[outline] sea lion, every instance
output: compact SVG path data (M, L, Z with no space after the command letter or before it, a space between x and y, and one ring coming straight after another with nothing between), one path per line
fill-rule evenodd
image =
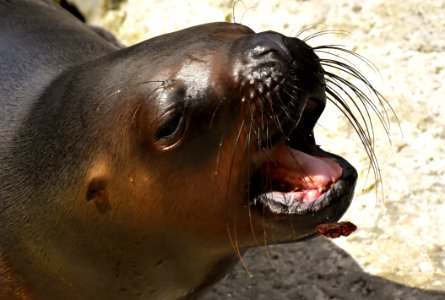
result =
M341 107L347 108L338 94L325 83L346 84L322 67L336 62L320 59L304 41L274 32L256 33L244 25L228 23L205 24L160 36L122 50L101 38L76 19L49 1L0 0L0 13L0 299L172 299L196 296L207 286L222 276L247 248L267 244L298 241L314 234L317 225L336 222L350 205L357 176L355 169L343 158L326 152L316 145L313 129L325 106L327 97ZM367 133L359 126L359 132L366 143ZM352 86L357 96L368 98ZM352 74L354 69L337 63ZM349 118L355 120L346 108Z

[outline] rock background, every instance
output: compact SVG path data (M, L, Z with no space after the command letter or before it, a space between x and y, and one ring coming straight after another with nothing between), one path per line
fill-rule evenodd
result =
M207 299L445 299L445 197L445 98L445 4L443 0L368 1L344 0L284 1L246 0L235 4L235 19L257 31L274 30L287 35L295 35L300 29L310 27L303 35L322 30L343 30L351 34L330 34L311 40L311 45L340 44L363 55L377 66L379 73L361 62L356 62L365 75L387 99L396 114L397 119L386 106L391 127L389 139L383 127L378 125L378 119L374 117L375 147L383 180L382 186L369 172L369 162L355 133L338 111L329 106L316 129L317 142L325 149L344 156L359 169L360 176L354 202L344 218L358 224L359 230L349 237L330 242L321 238L302 243L251 250L245 258L251 276L240 265L204 298ZM216 21L232 21L233 1L212 0L204 1L92 1L78 0L77 4L94 24L108 28L128 45L153 36L197 24ZM409 287L442 291L433 293Z

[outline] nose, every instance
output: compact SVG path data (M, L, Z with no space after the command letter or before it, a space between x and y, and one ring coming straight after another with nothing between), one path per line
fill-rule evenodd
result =
M280 57L284 59L288 62L292 62L292 58L291 54L289 50L286 46L284 40L285 36L275 32L271 31L265 31L267 32L262 32L255 35L251 41L252 49L252 53L255 58L260 58L270 53L277 53Z

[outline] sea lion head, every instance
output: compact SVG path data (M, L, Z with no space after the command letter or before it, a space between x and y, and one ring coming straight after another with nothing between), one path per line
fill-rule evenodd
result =
M113 59L128 64L130 58L134 66L128 70L121 69L123 80L108 99L99 101L97 111L103 111L106 125L119 129L108 128L107 143L119 148L120 157L102 160L113 175L106 175L111 179L103 188L110 206L110 213L121 214L122 222L127 222L128 210L132 206L131 219L142 232L145 228L181 232L175 239L198 239L216 245L218 249L231 248L245 248L257 245L294 241L311 235L318 224L338 220L351 202L357 174L353 167L341 157L325 152L316 144L313 129L326 104L326 74L319 58L311 47L301 40L274 32L255 33L245 26L225 23L215 23L194 27L152 39L114 54ZM106 146L100 157L110 157L112 147ZM91 182L98 182L92 171L88 190L91 194ZM110 104L119 109L105 107Z
M296 241L313 235L317 225L338 220L347 209L352 199L357 173L345 159L324 151L316 143L314 127L328 100L340 107L354 124L356 119L332 86L349 88L361 100L371 100L357 88L324 69L324 65L333 65L359 79L378 95L355 69L342 63L320 59L314 49L298 38L288 37L272 31L256 33L244 25L225 23L210 23L160 36L72 68L61 74L34 106L34 112L19 135L20 142L15 152L18 167L31 184L21 192L31 210L20 203L16 219L29 222L16 232L27 237L24 245L29 261L36 264L35 273L52 270L47 283L64 278L74 291L88 291L87 295L98 295L112 285L117 293L132 293L153 298L178 297L192 293L211 281L247 248L261 245ZM358 123L356 127L369 151L369 141ZM29 175L28 169L43 170ZM60 295L66 291L61 286Z

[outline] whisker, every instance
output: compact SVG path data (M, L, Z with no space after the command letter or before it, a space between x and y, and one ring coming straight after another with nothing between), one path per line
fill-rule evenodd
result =
M321 46L316 46L311 48L317 53L322 52L338 57L339 57L350 62L346 57L339 56L336 54L329 51L325 51L326 50L333 50L348 54L358 59L363 62L374 71L380 74L379 70L375 64L365 57L354 51L347 49L340 45L319 45Z
M220 100L213 113L209 124L209 129L211 129L215 118L217 112L223 103L223 102L224 101Z
M302 41L304 41L306 43L311 40L318 37L326 35L342 35L347 36L351 35L351 33L347 31L341 30L324 30L322 31L316 32L302 39ZM296 37L298 37L297 35Z
M374 145L374 131L371 118L369 112L367 108L363 102L358 102L361 103L364 107L364 109L366 113L366 118L362 110L354 99L355 98L351 95L349 93L338 81L342 83L344 83L341 78L333 74L327 73L326 73L331 78L327 78L327 82L332 84L346 95L359 113L365 127L366 136L370 141L371 145ZM342 100L337 100L344 102L346 106L348 104ZM368 122L366 121L369 121L369 125L368 127ZM352 115L352 111L350 109L351 113ZM347 86L350 88L352 87Z
M362 144L369 159L371 164L370 166L372 169L377 182L381 182L381 174L377 157L374 151L374 146L372 142L366 132L366 131L355 116L347 104L343 100L341 96L336 92L331 89L327 89L328 99L332 103L342 112L357 133ZM383 188L382 193L383 195Z
M365 85L369 91L371 95L375 96L378 103L384 110L384 114L380 113L377 109L373 109L378 115L381 123L385 128L389 132L390 124L388 112L385 107L387 107L392 114L396 119L397 124L401 124L400 123L392 107L382 94L381 95L365 77L361 73L355 65L348 59L330 51L324 51L327 50L332 50L347 54L352 56L363 62L375 72L380 74L378 68L369 60L356 52L349 50L337 45L322 45L324 46L312 47L316 53L324 53L335 57L344 61L345 63L336 60L320 58L320 63L325 66L327 65L342 72L344 72L357 79ZM367 96L368 103L372 106L376 104ZM390 139L389 133L386 135Z
M228 198L230 187L230 183L231 183L234 165L235 157L236 157L236 153L238 149L238 145L241 138L241 135L245 125L245 121L244 119L241 123L236 139L233 151L229 169L229 174L227 184L226 198Z
M229 241L240 263L249 276L253 276L252 275L246 264L240 251L239 245L237 244L236 239L236 235L235 233L235 237L232 238L232 235L230 229L229 224L226 224L226 225ZM236 228L234 231L236 232Z

